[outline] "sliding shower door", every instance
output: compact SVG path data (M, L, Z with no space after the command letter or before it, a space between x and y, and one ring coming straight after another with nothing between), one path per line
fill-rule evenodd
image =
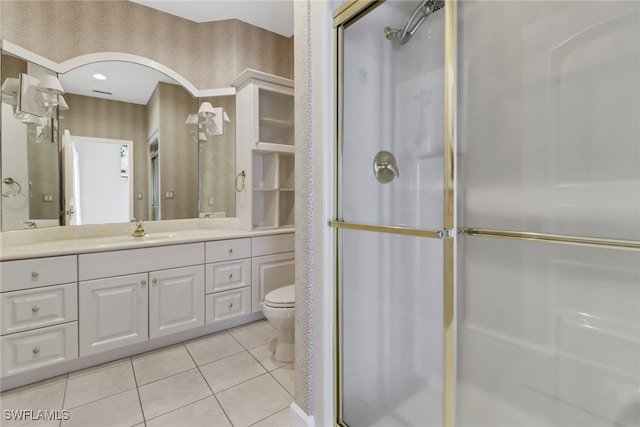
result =
M638 2L596 1L463 1L459 3L458 104L461 212L466 235L459 238L457 416L457 426L640 426L640 10Z
M404 28L421 1L394 1L370 5L369 9L359 10L338 25L340 92L338 220L331 224L338 229L339 373L339 423L356 426L444 425L444 413L444 267L447 250L452 251L450 234L445 229L446 188L444 127L445 103L445 75L444 10L434 11L405 44L387 38L390 28ZM364 2L353 2L352 7L359 8Z

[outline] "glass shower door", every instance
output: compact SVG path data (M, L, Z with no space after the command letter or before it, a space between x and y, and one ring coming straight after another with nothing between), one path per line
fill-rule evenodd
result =
M433 12L405 45L386 38L385 27L403 28L421 1L389 1L376 6L339 28L340 90L343 101L339 129L339 196L337 217L339 265L339 423L355 426L372 425L383 426L404 425L443 426L443 338L443 286L445 242L444 219L444 11Z

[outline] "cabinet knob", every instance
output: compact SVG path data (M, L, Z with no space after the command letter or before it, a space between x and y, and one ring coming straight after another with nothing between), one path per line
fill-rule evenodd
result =
M40 309L39 306L36 305L32 307L32 312L35 313L39 312Z
M39 272L37 271L32 271L31 274L32 278L38 278L39 276Z
M34 347L32 351L33 353L34 354L38 354L40 352L40 348L39 347L35 347L35 349Z
M232 254L233 253L233 249L231 248L229 248L228 251L229 254Z
M229 273L228 276L229 279L233 278L233 273Z
M142 286L143 284L143 286L147 284L147 281L144 279L140 282Z
M158 281L157 278L153 278L152 281L153 284L157 284Z
M229 303L228 305L228 309L229 307L230 309L233 307L233 303Z

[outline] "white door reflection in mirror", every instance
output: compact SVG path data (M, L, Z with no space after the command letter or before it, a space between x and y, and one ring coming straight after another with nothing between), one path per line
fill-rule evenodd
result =
M67 225L97 224L127 222L133 217L133 183L129 172L133 164L133 141L73 136L66 130L63 141L65 160L65 216Z

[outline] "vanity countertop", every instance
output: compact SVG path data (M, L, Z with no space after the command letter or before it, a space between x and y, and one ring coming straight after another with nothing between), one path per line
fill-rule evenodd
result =
M248 231L233 227L234 222L205 220L165 221L161 224L150 222L145 225L146 233L144 237L131 237L132 226L128 224L74 227L58 227L50 230L44 229L38 233L34 230L0 233L0 261L89 253L172 245L248 237L290 233L294 232L294 228L268 229Z

